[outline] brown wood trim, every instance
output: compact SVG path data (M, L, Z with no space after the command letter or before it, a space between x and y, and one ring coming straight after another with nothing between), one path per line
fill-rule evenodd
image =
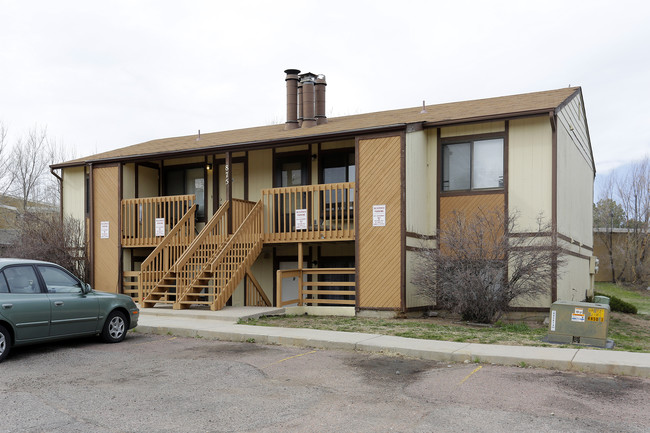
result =
M122 223L121 206L121 202L123 198L123 163L118 164L118 190L117 215L117 221L118 251L118 293L124 293L123 282L123 251L121 243L122 231Z
M464 190L444 191L439 191L439 197L467 196L478 195L504 194L505 194L505 188L493 188L491 189Z
M421 239L428 240L433 240L437 239L437 235L427 235L421 234L414 232L406 231L406 237Z
M427 306L410 307L405 310L406 313L411 312L416 312L420 311L425 312L423 311L428 311L434 306L432 305L425 305Z
M441 138L442 142L442 145L458 143L464 143L468 141L475 141L482 140L499 138L503 138L505 143L504 134L507 134L507 126L504 131L487 133L484 133L469 135L453 136Z
M394 308L378 307L363 307L358 310L361 311L365 310L368 311L390 311L396 313L401 312L401 310L398 310Z
M249 178L248 163L248 151L246 151L245 154L244 159L245 157L244 166L244 200L248 200L249 198L249 181L248 176Z
M449 120L445 120L433 122L424 122L424 128L435 127L439 128L449 126L454 126L460 124L468 124L483 123L493 121L501 121L533 117L538 117L547 114L550 108L544 108L546 109L532 110L521 112L504 113L498 114L472 117Z
M417 247L411 246L406 246L406 251L418 252L425 251L433 251L437 249L433 248Z
M359 254L359 217L354 218L355 238L355 289L355 310L357 313L360 309L360 293L359 289L360 285L360 278L359 267L360 263ZM359 203L359 183L360 171L359 162L359 137L355 137L355 199L356 203Z
M557 112L561 110L567 105L580 93L581 93L581 87L577 87L574 93L569 96L561 103L555 108L555 112Z
M232 152L226 152L225 169L225 184L226 202L230 202L232 199ZM232 206L228 208L227 220L228 230L229 234L233 233L232 218Z
M552 236L552 232L539 232L541 233L535 232L515 232L513 233L509 233L510 238L511 237L537 237L535 236L547 237Z
M566 242L579 247L582 248L589 250L589 251L593 251L593 248L582 244L580 242L576 241L565 235L561 233L557 233L557 237L562 240L566 241Z
M590 260L591 259L590 256L587 256L570 250L565 248L561 248L561 251L566 254L571 256L586 260Z
M436 187L436 233L439 233L440 229L440 209L441 201L442 179L442 153L441 132L441 128L437 128L436 143L437 152L437 156Z
M400 171L401 193L401 222L400 233L401 276L400 288L401 296L401 311L406 312L406 227L406 145L406 136L403 130L400 135Z
M139 195L139 168L141 164L135 162L134 167L134 197L136 198L140 198ZM123 196L121 193L120 197L123 198Z
M94 279L95 275L94 268L95 259L94 222L94 196L93 191L94 187L93 164L91 163L88 165L89 169L89 192L88 196L89 204L89 219L90 223L89 232L90 254L90 284L95 288L95 283Z
M552 211L551 209L552 217L552 230L553 234L552 238L553 246L557 248L557 234L558 230L557 209L557 181L558 171L557 167L558 163L557 158L558 153L557 146L557 129L553 129L552 132ZM552 292L552 302L556 302L557 298L558 270L557 255L555 255L552 260L551 290Z

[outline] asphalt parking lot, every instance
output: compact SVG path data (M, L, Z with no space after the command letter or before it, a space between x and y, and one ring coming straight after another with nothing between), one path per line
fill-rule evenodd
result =
M411 432L487 432L500 431L537 432L570 431L646 432L650 430L650 380L645 379L560 372L549 370L474 364L450 364L356 352L319 350L155 335L134 332L123 343L109 345L92 338L15 349L7 360L0 365L0 405L4 409L0 432L281 432L377 432L388 431Z

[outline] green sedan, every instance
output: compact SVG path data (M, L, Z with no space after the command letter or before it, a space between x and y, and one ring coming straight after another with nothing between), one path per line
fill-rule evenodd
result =
M52 263L30 260L0 258L0 362L7 357L12 347L22 345L80 336L101 335L105 342L114 343L122 341L125 337L128 329L136 328L139 311L132 299L128 296L94 291L65 269Z

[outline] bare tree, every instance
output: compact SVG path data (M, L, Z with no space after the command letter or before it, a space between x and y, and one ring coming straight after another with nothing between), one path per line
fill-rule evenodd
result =
M23 213L18 224L19 234L15 241L6 251L9 256L14 257L56 262L76 275L83 281L88 281L89 273L89 263L86 251L86 238L83 226L79 220L69 217L62 220L57 213L48 213L27 211Z
M39 188L48 171L49 159L47 136L46 128L41 128L34 126L25 137L20 137L14 146L11 153L9 170L12 174L14 179L14 185L13 190L14 194L22 199L23 205L23 210L28 209L29 202L40 201L43 197Z
M413 282L419 287L419 293L440 308L461 314L464 320L485 323L491 323L499 319L503 313L508 311L514 300L532 300L548 293L553 272L564 264L564 254L551 236L551 227L539 218L537 230L533 233L517 235L517 214L512 215L506 219L503 212L478 210L474 215L470 216L455 211L438 232L438 249L420 249Z
M8 131L4 123L0 121L0 197L4 196L8 192L11 187L13 179L11 170L9 170L8 145L7 135Z
M622 247L623 265L619 272L618 279L625 280L628 272L631 284L644 284L650 281L650 157L646 156L643 160L633 164L628 173L616 182L616 191L626 216L626 225L628 232Z

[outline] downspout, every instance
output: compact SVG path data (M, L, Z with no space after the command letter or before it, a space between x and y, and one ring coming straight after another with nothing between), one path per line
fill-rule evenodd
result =
M552 237L552 247L554 251L551 264L551 303L557 301L558 279L558 261L557 250L558 244L557 239L558 231L557 208L557 180L558 176L557 161L558 156L557 141L557 120L555 110L551 110L549 113L549 119L552 131L552 194L551 213L552 225L551 229Z
M63 222L63 193L62 189L63 187L62 183L63 181L62 177L57 174L51 166L50 168L50 173L55 176L58 180L60 185L59 191L60 209L60 218L62 224Z

